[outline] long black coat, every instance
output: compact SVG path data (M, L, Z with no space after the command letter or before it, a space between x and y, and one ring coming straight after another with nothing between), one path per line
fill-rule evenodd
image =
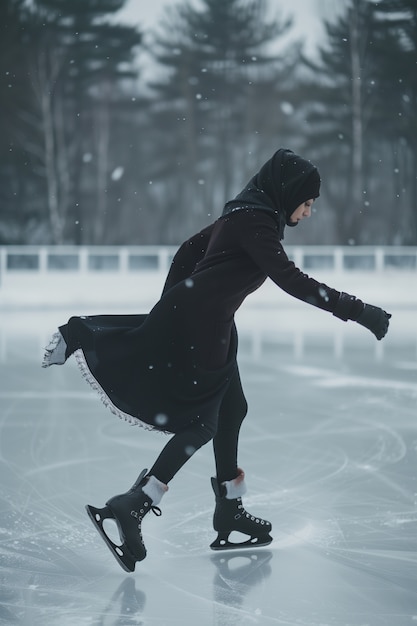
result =
M216 414L232 379L237 375L237 335L233 316L247 296L261 286L268 276L280 287L293 296L332 313L339 299L339 292L319 283L302 272L289 260L280 242L279 227L273 215L261 210L243 209L222 217L183 244L174 258L161 298L148 315L74 317L60 329L68 345L67 356L74 352L84 374L113 412L134 423L141 423L155 429L175 433L192 422L210 419Z

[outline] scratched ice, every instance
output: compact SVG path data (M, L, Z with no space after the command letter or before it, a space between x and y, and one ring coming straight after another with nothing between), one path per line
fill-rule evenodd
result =
M210 485L213 463L210 444L197 453L173 482L161 505L163 516L146 518L143 528L148 556L131 576L122 571L93 528L83 509L86 503L101 507L108 497L128 489L142 469L149 466L167 438L119 422L106 410L81 378L74 363L43 370L40 366L41 348L56 325L65 320L66 312L3 313L0 340L1 463L0 556L0 624L42 626L190 625L209 626L403 626L417 623L417 491L416 350L415 309L393 309L392 328L386 340L378 343L361 327L336 321L304 304L305 309L279 311L247 309L239 318L241 371L250 409L241 433L240 462L246 472L249 491L243 502L249 511L272 521L274 542L266 549L216 553L207 548L215 536L211 524L214 500Z

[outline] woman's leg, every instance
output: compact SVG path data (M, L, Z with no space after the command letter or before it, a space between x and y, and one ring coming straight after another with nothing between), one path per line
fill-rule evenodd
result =
M205 424L198 423L194 424L173 436L163 449L152 467L147 474L150 476L154 476L163 483L167 484L196 451L213 438L216 431L217 419L213 419L211 423L205 420Z
M210 420L205 419L206 425L195 424L174 435L163 449L150 471L144 470L130 489L125 493L114 496L107 501L105 507L99 509L87 504L87 510L91 520L122 567L127 571L134 571L136 562L145 558L146 550L142 535L142 522L146 514L152 511L158 515L162 514L158 506L163 495L168 489L167 484L192 455L198 449L212 438L216 429L217 413L211 423L207 425ZM108 518L116 521L120 537L120 544L114 543L111 537L107 534L104 524Z
M220 550L232 548L250 548L267 545L273 540L269 533L272 527L270 522L247 512L244 508L241 499L246 490L243 470L239 469L237 460L238 448L238 440L241 424L247 412L247 405L240 379L239 373L237 372L223 400L220 411L217 432L213 440L216 465L216 478L212 478L212 485L216 500L216 504L213 519L213 526L218 535L210 547L215 550ZM229 541L229 535L234 531L250 537L238 543Z
M212 420L205 419L204 426L200 423L194 424L173 436L163 449L148 474L154 476L166 485L196 451L213 438L217 479L221 482L234 479L238 476L237 466L237 457L238 439L241 424L247 412L247 403L244 395L238 370L237 370L226 392L221 404L218 417L214 416Z
M235 479L238 475L238 464L237 460L238 450L238 439L241 425L247 413L247 403L242 386L238 369L230 384L224 397L220 408L216 433L213 440L213 444L215 459L217 480L221 483L226 481Z

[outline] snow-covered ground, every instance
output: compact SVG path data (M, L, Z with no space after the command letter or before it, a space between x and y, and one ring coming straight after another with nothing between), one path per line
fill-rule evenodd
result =
M124 424L108 413L81 378L73 362L44 370L40 366L43 345L54 328L73 314L148 310L158 295L162 277L139 281L134 292L116 283L98 284L85 297L75 288L69 301L55 284L53 303L42 300L41 293L50 293L51 283L34 292L28 284L23 300L0 309L0 624L29 626L176 626L269 626L410 626L417 623L417 317L416 274L355 274L319 276L330 285L387 308L393 315L389 335L380 343L366 330L292 299L270 284L246 302L236 318L240 332L239 359L250 410L241 432L240 463L246 472L249 491L243 502L249 511L272 520L274 542L265 549L216 553L207 548L215 535L211 523L214 501L210 486L213 464L210 444L198 452L175 478L161 503L162 517L147 516L143 527L148 556L131 576L122 571L94 529L83 508L86 503L102 507L108 497L126 490L144 467L149 467L167 437Z

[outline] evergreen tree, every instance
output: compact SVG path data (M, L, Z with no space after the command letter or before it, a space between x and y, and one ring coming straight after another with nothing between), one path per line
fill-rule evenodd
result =
M157 152L154 156L155 166L155 178L164 178L167 192L167 241L178 241L181 236L181 209L185 215L195 212L190 224L191 229L202 225L214 212L218 214L223 203L232 196L245 181L246 174L259 162L259 150L268 150L270 141L277 148L281 139L278 132L283 117L276 91L276 85L287 76L295 61L295 54L275 56L268 54L268 46L289 30L290 22L266 21L265 2L256 0L204 0L198 9L184 2L171 9L155 38L153 51L155 59L164 72L164 78L151 84L155 94L154 117L158 131ZM172 210L173 198L176 210Z
M27 239L36 239L39 234L37 230L38 191L37 178L30 167L27 152L24 147L27 142L26 133L28 122L31 118L31 109L28 94L30 90L25 53L30 42L29 29L29 16L24 0L3 0L0 4L0 99L1 103L0 132L2 139L0 143L0 243L22 243Z
M107 19L122 7L125 0L46 0L37 0L31 5L30 26L30 45L26 60L31 84L33 122L28 130L33 167L44 186L52 242L101 242L105 236L108 208L108 191L112 169L111 134L115 125L117 104L124 99L123 82L137 74L132 70L133 53L142 38L135 28L112 23Z
M405 106L413 100L410 91L415 75L411 73L412 62L404 47L406 39L401 33L399 25L412 16L406 14L403 0L376 3L368 1L351 0L346 11L335 24L326 24L328 44L320 50L320 63L307 65L314 71L315 81L307 90L309 101L307 116L312 130L310 140L318 151L326 184L324 192L332 209L336 240L341 243L402 243L406 241L399 231L398 213L400 208L397 178L399 155L404 133L399 127L406 125L409 133L414 122L409 110L405 112ZM412 174L409 169L406 175L408 182L412 184ZM408 74L403 70L409 68Z
M352 0L345 13L334 23L326 23L327 41L320 51L318 64L306 63L313 72L313 81L305 89L308 101L306 115L309 122L310 140L320 160L323 178L327 181L322 192L330 205L336 240L343 244L361 242L358 238L363 231L365 211L369 205L369 181L367 177L365 135L376 101L376 94L368 88L371 82L369 78L372 73L372 62L369 55L370 42L374 28L371 3Z
M373 55L381 61L375 64L376 71L375 80L383 105L376 109L372 127L373 136L383 141L389 154L391 186L389 198L390 206L390 219L388 227L393 236L392 243L417 244L417 11L417 5L414 0L385 0L375 6L375 19L377 24L373 45Z

